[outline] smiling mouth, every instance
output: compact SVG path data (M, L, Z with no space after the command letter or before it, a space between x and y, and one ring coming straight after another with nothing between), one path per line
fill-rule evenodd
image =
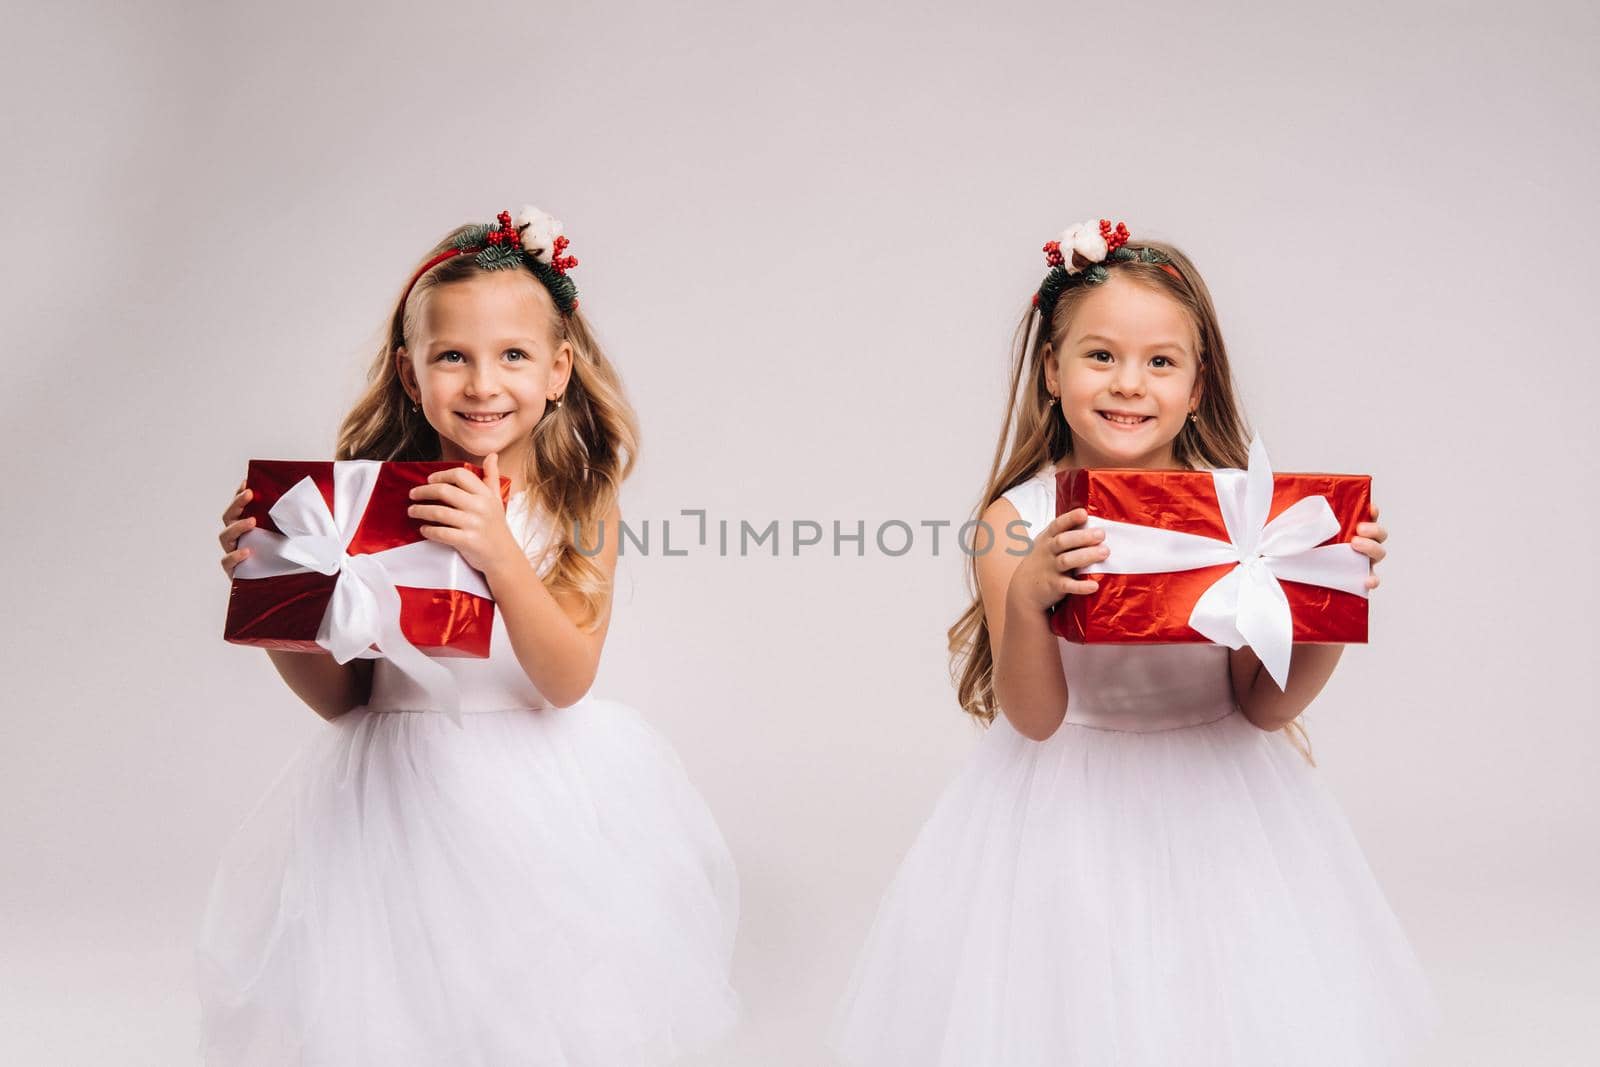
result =
M476 414L460 412L455 412L457 416L470 423L484 425L493 424L501 421L511 413L507 412Z
M1107 412L1101 411L1096 413L1103 419L1115 425L1130 427L1138 426L1151 420L1154 416L1128 416L1114 415Z

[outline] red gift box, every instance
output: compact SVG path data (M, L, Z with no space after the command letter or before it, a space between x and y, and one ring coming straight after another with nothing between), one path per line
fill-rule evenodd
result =
M257 525L240 539L240 545L254 549L234 573L224 635L228 642L283 650L333 651L319 636L335 607L335 591L347 569L339 560L360 559L369 570L373 561L393 560L387 570L399 599L399 631L412 646L436 656L488 657L496 610L482 577L454 550L421 537L422 521L407 515L411 488L425 483L431 473L463 466L483 478L484 470L466 463L349 461L321 462L250 460L246 481L253 494L241 517L255 518ZM286 535L270 513L288 493L298 490L310 511L318 511L303 482L308 479L320 497L325 522L336 528L321 530L339 541L321 545L326 573L279 555ZM500 478L501 501L509 500L510 479Z
M1236 648L1247 642L1238 626L1263 632L1265 614L1279 612L1273 626L1287 631L1264 643L1282 647L1282 672L1291 643L1366 643L1368 631L1368 601L1363 587L1371 562L1348 545L1358 523L1370 521L1371 477L1317 473L1272 474L1259 440L1252 442L1250 470L1201 471L1070 468L1057 473L1057 515L1085 507L1089 526L1104 526L1109 558L1076 572L1100 583L1096 593L1066 597L1051 613L1051 628L1060 638L1083 643L1186 643L1216 640ZM1228 613L1253 595L1257 621L1244 626ZM1273 604L1275 586L1287 603L1287 620ZM1211 633L1195 629L1197 605ZM1172 568L1161 563L1168 556L1185 564Z

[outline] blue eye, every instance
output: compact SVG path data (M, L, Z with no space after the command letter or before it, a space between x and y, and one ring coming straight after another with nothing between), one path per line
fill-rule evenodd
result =
M449 350L439 354L436 358L440 361L447 361L449 357L454 356L459 358L461 354L453 350Z
M526 353L518 349L507 350L506 355L514 355L519 357L525 361L528 357Z
M1155 359L1165 361L1165 366L1170 366L1171 362L1170 358L1165 356L1158 356L1153 358Z

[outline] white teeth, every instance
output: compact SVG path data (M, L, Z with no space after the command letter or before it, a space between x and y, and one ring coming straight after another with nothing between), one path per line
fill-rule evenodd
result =
M1131 417L1133 418L1115 415L1105 412L1099 412L1101 416L1109 421L1124 425L1137 425L1147 420L1150 416Z
M500 421L507 413L500 413L492 415L479 415L464 413L459 413L465 420L482 423L490 423Z

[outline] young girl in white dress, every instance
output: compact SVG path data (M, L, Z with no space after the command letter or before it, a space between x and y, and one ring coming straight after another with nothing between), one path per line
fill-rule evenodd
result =
M453 230L421 263L392 313L366 392L342 425L337 459L470 461L487 469L482 481L464 467L437 474L411 494L425 538L452 546L487 579L497 607L489 658L438 658L460 687L460 728L388 661L271 651L270 658L292 691L329 722L272 787L227 848L211 892L197 954L205 1063L217 1065L634 1067L674 1062L729 1030L739 1007L727 980L739 902L735 870L717 826L669 746L631 707L589 696L610 619L621 484L635 462L636 423L616 373L580 312L559 222L530 207L516 218ZM250 553L252 520L239 517L251 494L242 486L224 516L222 567L230 574ZM503 472L513 483L506 507L495 489Z
M1341 656L1342 646L1295 644L1286 688L1280 692L1252 651L1215 644L1083 645L1056 638L1046 613L1064 597L1094 594L1099 584L1074 572L1109 556L1082 509L1056 517L1055 470L1075 467L1208 469L1247 466L1247 447L1217 316L1200 273L1175 247L1151 241L1129 243L1126 228L1105 222L1076 225L1045 247L1050 270L1018 332L1007 417L979 508L993 531L1022 519L1034 540L1026 555L997 551L974 555L975 602L950 631L963 708L990 725L972 757L943 795L886 893L837 1017L832 1041L847 1063L883 1067L1364 1067L1403 1063L1434 1024L1432 992L1344 817L1316 771L1298 716L1321 690ZM1360 524L1353 549L1381 561L1387 532L1375 521Z

